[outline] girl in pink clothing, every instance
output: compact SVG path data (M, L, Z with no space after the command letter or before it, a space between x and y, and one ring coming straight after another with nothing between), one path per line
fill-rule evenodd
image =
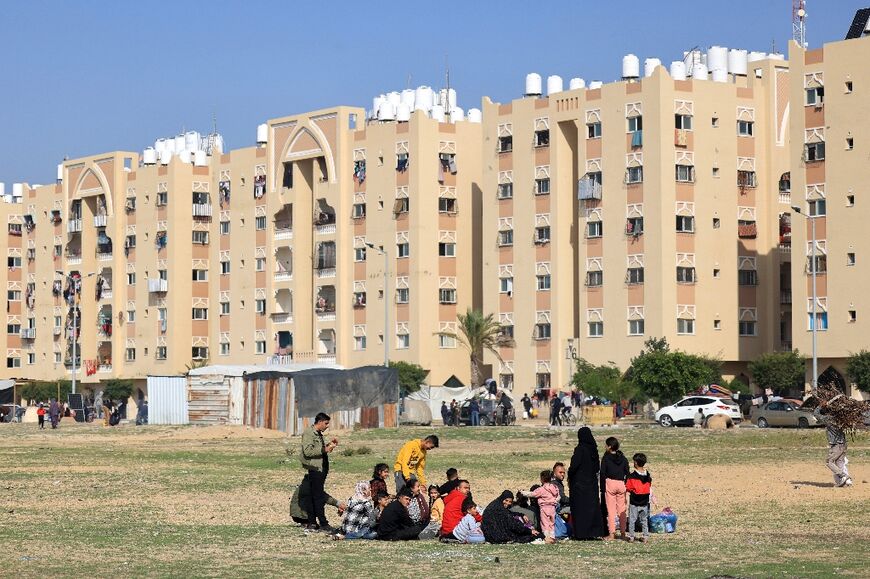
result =
M522 495L528 497L537 499L540 511L540 522L546 543L555 543L555 525L556 507L559 503L560 495L558 488L552 481L552 470L545 470L540 473L541 486L533 491L520 491Z

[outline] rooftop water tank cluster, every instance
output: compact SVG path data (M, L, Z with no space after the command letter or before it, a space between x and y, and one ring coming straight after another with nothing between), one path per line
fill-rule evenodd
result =
M455 122L467 120L471 122L481 122L482 115L480 110L475 108L469 109L467 113L457 103L457 94L455 89L441 89L437 91L431 87L423 85L413 89L408 88L401 91L393 91L375 96L372 100L372 107L367 115L370 120L382 122L409 122L412 114L417 111L440 122Z
M157 139L153 145L144 149L142 159L143 165L168 165L172 158L176 157L182 162L199 166L206 166L208 162L208 155L223 152L223 137L218 133L203 135L196 131L188 131L174 137L162 138Z
M537 73L528 73L525 78L525 89L523 93L525 97L539 97L543 95L543 84L541 75ZM558 75L551 75L547 77L546 88L547 88L546 95L550 96L564 91L564 82L562 77ZM576 90L588 87L584 78L577 77L569 79L568 90Z

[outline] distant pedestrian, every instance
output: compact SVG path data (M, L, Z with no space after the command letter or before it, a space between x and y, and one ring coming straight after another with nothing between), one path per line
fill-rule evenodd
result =
M49 415L52 429L57 429L60 420L60 416L61 408L56 398L52 398L50 403L49 410Z
M474 398L469 402L470 422L471 426L480 426L480 420L479 416L480 412L480 407L478 402L476 398Z
M37 412L38 422L39 429L45 429L45 421L46 409L41 401L38 406Z
M554 426L558 425L561 426L561 420L560 416L561 406L561 401L557 394L551 398L550 403L550 424Z
M629 505L628 541L634 541L636 523L640 521L643 534L641 541L646 542L649 536L648 521L650 513L650 499L652 478L646 468L647 459L644 453L637 453L633 456L634 470L628 476L626 484L626 490L630 494Z
M450 422L450 410L447 405L446 401L442 401L441 409L440 410L444 426L448 426Z
M521 400L524 410L523 419L527 419L530 418L532 409L532 402L527 392Z
M853 482L849 475L846 467L848 460L846 455L847 451L847 446L846 435L843 429L834 424L828 417L826 408L830 401L826 402L822 401L817 407L814 413L817 419L824 423L826 427L826 433L828 444L828 457L825 465L833 472L835 486L840 487L851 487Z
M451 424L454 426L459 426L460 412L460 406L454 398L451 403Z

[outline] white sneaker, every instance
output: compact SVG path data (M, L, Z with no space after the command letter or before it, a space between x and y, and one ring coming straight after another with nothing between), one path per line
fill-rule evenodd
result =
M844 481L842 486L847 487L851 487L853 486L853 482L851 478L848 478Z
M545 544L545 541L543 539L539 538L531 542L531 544L539 545L544 544Z

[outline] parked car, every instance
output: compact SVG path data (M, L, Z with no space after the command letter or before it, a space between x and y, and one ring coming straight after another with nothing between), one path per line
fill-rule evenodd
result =
M477 400L480 407L479 416L480 426L501 425L510 425L515 423L516 419L513 407L509 409L507 415L503 421L502 416L502 408L498 406L496 400L487 399ZM469 411L470 400L465 400L460 407L460 416L459 423L468 427L471 423L470 409Z
M728 398L719 398L711 396L696 395L686 397L674 404L660 408L655 415L656 420L662 427L668 427L682 425L693 425L695 416L699 409L703 410L704 418L717 414L725 415L731 418L734 423L738 423L743 420L743 416L737 403Z
M778 400L769 402L758 407L753 407L750 414L750 421L760 428L779 426L786 426L804 428L824 425L814 415L812 410L802 408L796 402L789 400Z

